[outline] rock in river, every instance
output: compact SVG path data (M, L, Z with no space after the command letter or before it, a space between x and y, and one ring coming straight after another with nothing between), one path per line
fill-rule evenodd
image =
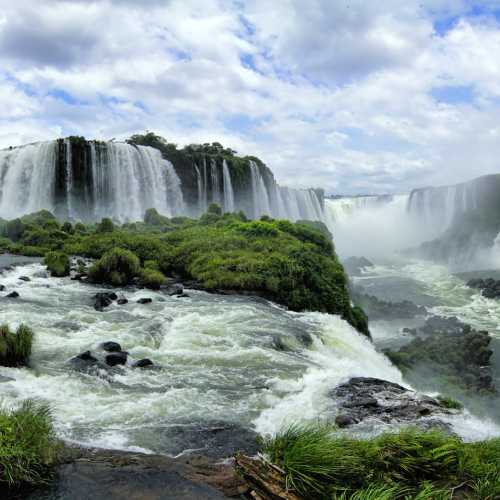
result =
M347 427L370 420L381 421L385 423L406 424L420 424L423 417L441 416L452 413L437 400L410 390L392 382L374 378L357 377L351 379L347 382L336 387L330 394L337 406L338 412L335 423L340 427ZM439 420L427 421L424 427L429 427L431 423L442 428L447 426Z

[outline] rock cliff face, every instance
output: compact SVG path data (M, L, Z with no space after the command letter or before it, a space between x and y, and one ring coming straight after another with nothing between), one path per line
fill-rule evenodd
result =
M42 209L48 209L61 218L90 221L111 217L120 221L141 220L146 209L153 208L165 216L196 216L204 213L211 202L218 203L224 211L243 211L250 219L266 215L277 218L316 220L324 220L323 191L310 189L289 189L278 185L271 170L258 158L237 156L235 152L217 143L190 146L180 149L151 133L131 137L127 142L104 142L87 140L82 137L72 137L0 151L0 217L10 219Z

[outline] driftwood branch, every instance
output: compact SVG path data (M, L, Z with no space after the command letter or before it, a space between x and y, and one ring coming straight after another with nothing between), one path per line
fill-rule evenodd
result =
M250 495L256 500L304 500L294 492L286 489L284 472L282 470L266 461L262 457L252 458L242 455L238 455L235 459L235 465L237 470L241 474L248 484L251 490Z

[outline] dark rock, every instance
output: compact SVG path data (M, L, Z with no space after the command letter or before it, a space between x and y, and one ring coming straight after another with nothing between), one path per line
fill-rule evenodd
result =
M145 500L221 500L228 498L223 492L231 496L239 497L239 493L246 491L244 482L238 478L229 464L217 464L201 456L191 462L162 456L146 455L109 450L90 450L80 449L65 452L68 456L58 465L54 479L47 487L30 492L22 497L26 500L52 500L56 499L87 500L122 500L126 499Z
M154 364L150 359L146 358L134 362L133 367L143 368L146 367L153 366Z
M14 291L6 295L7 298L18 298L20 296L18 292Z
M86 361L97 361L97 359L93 356L92 355L90 351L86 351L76 356L75 358Z
M168 453L174 455L191 450L191 453L201 454L214 459L223 459L231 457L238 452L242 452L248 455L255 455L260 449L257 433L249 428L235 423L227 422L210 421L206 422L187 422L159 429L151 429L155 434L151 437L159 447L158 449L168 449Z
M127 353L123 352L113 352L113 353L106 355L105 360L107 365L110 366L125 365L127 361Z
M185 293L183 293L174 295L176 298L187 298L191 297L189 295Z
M71 358L69 362L72 368L78 371L86 372L91 368L98 364L98 360L92 355L90 351L86 351L82 353L72 358Z
M355 305L360 306L365 312L370 320L378 320L383 319L387 320L398 319L410 319L419 316L423 316L427 314L426 308L415 304L410 301L406 300L399 302L390 302L381 300L374 296L363 293L359 288L355 288L351 293L351 297Z
M440 417L451 412L435 399L422 395L391 382L379 379L358 377L351 379L347 382L336 387L330 394L335 403L337 411L336 424L340 427L348 427L355 424L372 420L398 424L420 424L420 420L424 417ZM438 420L439 427L447 425Z
M95 294L94 309L101 312L105 308L112 304L113 301L117 299L116 293L112 292L100 292Z
M104 351L112 353L117 352L121 352L122 350L121 346L117 343L112 341L108 341L101 344L100 345L100 346Z
M356 257L352 256L354 257L350 257L343 261L343 265L347 273L352 276L359 276L362 274L362 270L367 269L365 268L373 267L373 263L367 259L363 257Z
M141 298L137 300L138 305L139 304L147 304L152 303L152 299L150 298Z
M496 280L492 278L482 279L478 278L476 279L472 279L467 282L466 286L476 289L481 290L482 295L487 298L494 299L500 298L500 280Z
M126 297L122 297L118 299L117 302L118 305L124 305L128 303L128 299L124 298Z
M336 416L335 421L335 425L340 428L343 428L351 426L357 423L357 422L352 416L344 414L340 414Z
M5 286L0 284L0 291L5 291L6 287Z
M19 280L26 282L30 282L32 280L28 277L26 276L23 276L19 277Z
M183 294L184 290L183 286L180 284L176 284L170 287L169 286L168 292L170 296L180 296Z

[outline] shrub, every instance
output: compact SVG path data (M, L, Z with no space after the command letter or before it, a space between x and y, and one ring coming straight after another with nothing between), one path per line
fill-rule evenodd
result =
M72 225L69 221L65 221L61 228L61 230L64 232L69 234L73 234L74 233L74 229Z
M50 272L52 276L59 277L68 276L70 273L70 260L68 256L64 253L55 251L56 252L50 252L45 255L44 262Z
M0 365L12 367L26 365L31 354L33 338L33 333L31 329L22 323L17 329L16 332L12 332L8 325L0 325Z
M500 458L500 438L480 443L464 443L459 438L436 431L422 431L414 429L407 429L395 434L386 434L370 439L358 439L336 434L336 429L328 424L305 424L288 427L264 443L265 450L271 461L284 471L287 486L306 498L330 499L335 498L355 499L398 498L438 499L451 498L458 485L472 494L463 498L497 498L500 493L500 475L498 465ZM478 490L482 491L481 496L474 495ZM388 492L392 489L392 497Z
M151 208L146 210L144 217L144 223L149 225L158 226L167 225L169 224L169 220L167 217L160 215L156 209Z
M142 273L141 284L145 287L154 290L158 290L164 283L165 285L166 280L165 276L159 271L152 269L145 269Z
M132 282L132 280L140 274L140 262L138 257L131 251L119 248L115 248L105 253L103 257L93 264L88 271L88 276L90 281L96 283L108 283L114 286L124 286Z
M5 498L12 498L9 492L26 486L36 486L47 483L51 476L52 468L55 462L59 446L55 437L50 412L47 406L29 400L24 402L20 408L12 411L0 410L0 497Z
M97 225L96 232L99 233L110 233L114 231L115 227L113 221L109 218L103 218L99 224Z

